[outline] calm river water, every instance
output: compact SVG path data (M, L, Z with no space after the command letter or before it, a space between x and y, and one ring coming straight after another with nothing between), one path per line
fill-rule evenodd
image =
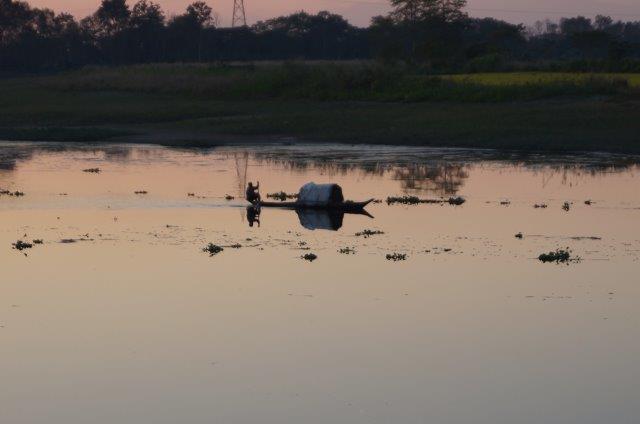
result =
M597 424L638 423L640 411L640 170L633 158L593 155L558 158L542 156L503 157L488 151L322 145L228 147L206 150L184 150L142 145L87 145L0 143L0 189L24 192L25 196L0 195L0 420L8 424L280 423ZM261 195L282 190L291 193L308 181L339 183L350 200L381 199L367 207L369 215L299 214L294 211L263 208L259 217L248 215L242 192L246 181L260 181ZM465 204L386 205L385 198L400 195L434 199L463 196ZM568 247L576 260L566 264L540 263L538 254ZM43 240L22 252L11 247L18 241ZM213 257L201 249L210 242L225 248ZM354 235L366 229L384 232L367 238ZM407 254L405 261L386 260L392 253ZM312 263L300 258L309 252L318 256ZM97 167L100 173L82 172Z

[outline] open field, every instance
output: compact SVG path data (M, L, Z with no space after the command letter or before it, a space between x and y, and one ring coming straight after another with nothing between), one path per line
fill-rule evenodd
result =
M564 151L571 150L603 150L621 152L640 152L640 100L637 95L638 75L602 75L525 73L456 75L439 78L358 64L346 66L327 65L307 67L297 65L228 67L199 65L158 65L112 68L93 68L51 76L0 80L0 139L97 141L117 137L122 140L184 145L189 144L208 145L240 140L270 140L286 138L357 143L405 144Z
M605 80L626 80L631 88L640 88L640 74L635 73L631 74L619 73L600 73L596 74L584 73L552 72L516 72L506 73L498 72L496 73L483 73L452 75L444 76L454 81L480 84L485 85L512 85L543 84L563 82L582 82L587 81L595 76Z

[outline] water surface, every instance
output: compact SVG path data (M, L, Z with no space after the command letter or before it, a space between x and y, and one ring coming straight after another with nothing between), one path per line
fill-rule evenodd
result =
M592 155L565 157L498 155L491 151L348 146L252 146L197 150L180 150L151 146L111 145L30 144L0 143L0 189L25 192L25 197L0 195L0 423L26 423L328 423L636 423L640 412L640 290L637 277L640 263L640 169L635 158ZM241 187L258 179L262 192L294 192L307 181L338 183L353 201L408 194L433 199L464 196L463 206L430 204L410 206L375 203L366 208L370 215L300 216L294 211L265 209L250 227ZM567 247L578 260L567 265L539 263L539 253ZM19 252L10 246L18 240L42 239L44 244ZM209 241L227 248L213 258L201 250ZM368 238L354 236L365 228L385 232ZM406 253L406 261L386 261L390 253ZM299 258L307 252L319 256L313 263ZM340 254L339 248L354 248L355 254ZM82 172L97 167L101 173Z

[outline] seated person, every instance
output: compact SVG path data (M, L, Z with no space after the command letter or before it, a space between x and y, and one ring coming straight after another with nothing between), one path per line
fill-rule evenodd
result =
M259 182L257 182L256 186L253 186L252 182L249 182L246 191L246 200L253 204L259 203L261 200L260 194L256 191L259 189Z

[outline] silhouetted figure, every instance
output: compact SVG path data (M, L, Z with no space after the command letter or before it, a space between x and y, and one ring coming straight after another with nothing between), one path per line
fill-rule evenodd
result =
M253 206L249 206L246 208L247 214L247 220L249 224L250 227L253 227L254 223L257 223L257 226L260 227L260 210L259 206L255 206L251 205Z
M261 201L261 199L260 194L256 191L259 190L259 181L254 187L252 183L253 182L249 182L246 191L246 200L255 205Z

